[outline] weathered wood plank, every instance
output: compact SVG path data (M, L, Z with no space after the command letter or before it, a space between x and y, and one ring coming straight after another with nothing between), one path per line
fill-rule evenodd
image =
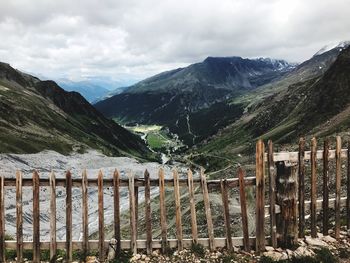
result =
M68 262L72 262L72 249L73 251L72 244L72 176L70 171L67 171L66 176L66 247L65 245L66 251L66 261Z
M202 167L200 173L202 191L203 193L203 197L205 212L206 216L207 226L209 241L209 249L214 251L215 247L214 234L214 230L213 226L211 210L209 198L209 194L206 179L206 175L204 174L204 170Z
M324 141L323 160L323 211L323 235L328 235L329 215L329 208L328 204L329 194L329 162L328 158L329 152L329 140L327 137Z
M243 237L233 237L232 242L234 246L243 246ZM215 242L217 245L217 247L224 247L226 243L226 238L215 238ZM97 240L89 240L89 246L91 250L97 250L99 241ZM122 240L121 247L124 251L130 249L130 240ZM209 244L209 238L199 238L197 242L207 248ZM5 245L7 249L12 249L16 248L16 241L9 241L5 241ZM73 241L73 250L82 250L82 241ZM157 239L152 241L152 245L154 249L161 249L161 240ZM177 248L177 239L168 239L169 248ZM141 249L146 249L146 240L137 240L137 246ZM190 248L193 243L191 239L183 239L184 248ZM24 249L33 249L33 243L30 241L24 241ZM57 249L65 249L65 241L57 241ZM41 249L49 249L49 242L41 242ZM249 241L251 245L255 242L255 237L250 237ZM110 240L105 240L105 246L108 246Z
M166 215L165 196L164 174L164 172L163 168L160 168L159 173L159 189L160 209L160 215L161 231L162 247L162 251L163 255L166 251L167 245L167 228Z
M281 212L277 218L277 230L278 242L281 247L286 248L291 248L296 245L298 236L297 223L297 169L296 165L288 162L277 162L276 165L277 168L276 185L278 195L277 196L277 202L281 208Z
M0 262L6 262L5 245L5 209L4 198L5 194L4 181L4 177L5 176L1 175L0 180Z
M265 235L264 231L265 227L265 222L264 224L265 216L264 204L265 196L265 178L264 173L265 169L264 154L264 145L263 140L259 139L256 145L256 251L259 255L259 253L265 250Z
M316 209L317 189L317 161L316 157L317 145L317 141L315 137L311 139L311 235L312 239L317 237L316 218Z
M22 262L23 260L23 227L22 206L22 174L19 170L16 173L16 231L17 229L16 235L17 239L16 252L17 262Z
M280 151L282 152L278 152L274 153L274 160L275 162L284 161L297 162L299 157L297 152L288 152ZM318 150L316 153L316 157L318 160L322 160L323 156L323 150ZM347 149L341 149L341 152L340 157L343 159L347 158ZM311 160L311 151L305 151L304 161L305 160ZM329 159L335 159L335 150L329 150ZM267 161L267 152L264 157L265 161Z
M276 175L275 166L273 158L274 151L273 150L273 144L271 140L269 140L268 143L268 164L269 170L268 168L269 178L269 188L270 210L270 225L271 245L275 248L277 248L277 242L276 223L276 213L275 209L276 199ZM244 179L243 177L243 182L241 183L244 183Z
M139 190L138 186L136 186L134 187L135 203L135 224L136 236L136 240L138 237L138 225L139 211L138 206L139 208Z
M298 190L298 197L299 205L298 203L299 219L299 237L302 238L305 236L305 164L304 160L305 150L305 140L304 138L300 138L299 142L299 146L298 163L299 164L298 169L298 181L299 185Z
M226 246L229 252L233 250L232 242L231 225L231 224L229 212L229 200L227 186L227 182L228 181L224 180L222 181L221 182L221 193L223 206L224 218L225 231L226 239Z
M350 142L348 142L347 160L347 200L346 204L347 218L347 228L349 231L350 227Z
M183 238L182 221L181 205L180 200L180 190L178 178L178 173L176 169L174 169L173 172L174 186L175 204L176 230L176 235L178 242L178 250L183 250L183 246L182 241Z
M245 174L242 168L240 166L238 170L238 175L240 182L240 200L241 212L242 222L243 242L243 246L245 251L248 252L250 251L249 236L248 222L247 203L246 198L245 183L245 179L244 181Z
M57 253L56 226L56 192L55 175L52 171L49 178L50 182L50 262L52 263L56 262L57 257Z
M37 171L34 171L33 176L33 248L33 262L35 263L39 263L40 261L40 203L39 205L40 199L39 179L39 175Z
M117 255L120 255L121 251L121 245L120 247L121 242L121 238L120 211L120 175L118 170L115 170L113 176L113 180L114 200L114 236L117 242L117 247L116 251Z
M215 189L220 190L220 180L207 180L208 189ZM239 182L238 178L231 178L227 179L228 188L239 188ZM253 177L245 177L245 186L255 186L256 182L255 176ZM16 180L13 178L5 178L5 187L16 187ZM81 188L82 186L82 180L75 177L72 181L72 187ZM66 179L60 178L56 178L56 187L66 187ZM33 187L32 179L28 178L23 178L23 183L21 184L25 187ZM105 178L104 181L104 187L114 187L113 178ZM88 187L97 187L98 185L97 179L93 178L88 178ZM144 187L145 183L143 178L135 178L135 186ZM40 186L44 186L49 187L49 178L40 178ZM128 179L124 179L120 178L120 187L128 187L129 182ZM168 187L173 187L173 179L164 179L164 185ZM186 179L179 179L179 186L188 186L188 180ZM159 186L159 179L151 179L151 186ZM201 184L200 179L195 178L197 179L193 179L193 184L198 187Z
M336 140L336 192L335 211L335 235L336 239L340 239L340 206L341 186L341 155L340 157L341 151L341 137L337 135Z
M198 231L197 224L196 211L194 195L193 175L192 171L189 168L187 174L188 178L189 201L190 201L191 220L191 227L193 243L196 244L198 243Z
M135 196L134 189L135 191L134 178L134 174L131 173L133 172L130 172L129 177L129 201L130 209L129 207L130 213L130 223L131 237L130 244L131 250L135 256L137 253L137 243L136 245L137 238L136 219L136 213Z
M105 259L104 238L104 203L103 174L101 170L100 169L98 176L98 212L99 232L99 259L102 263Z
M88 198L87 179L87 174L86 169L85 169L82 174L82 233L83 253L83 258L86 259L89 249L88 245L89 245L88 241L89 237L88 228Z
M148 171L146 170L144 174L145 182L145 212L146 232L146 251L149 256L152 252L152 225L151 208L150 189L150 176Z

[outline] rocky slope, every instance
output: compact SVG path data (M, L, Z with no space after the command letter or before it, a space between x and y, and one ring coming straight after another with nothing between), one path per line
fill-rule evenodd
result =
M14 69L8 64L0 63L0 152L21 153L32 153L47 149L55 150L66 154L74 150L82 151L87 148L99 149L107 154L120 155L134 155L139 157L149 158L149 151L141 140L114 122L106 118L93 107L77 92L66 92L53 81L41 81L37 78L20 72Z

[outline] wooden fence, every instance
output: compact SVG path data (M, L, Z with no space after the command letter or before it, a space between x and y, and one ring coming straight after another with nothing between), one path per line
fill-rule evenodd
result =
M169 248L183 249L189 247L194 243L213 249L223 246L232 251L233 246L242 246L247 252L254 248L257 253L265 250L265 244L270 244L274 247L281 246L289 247L294 244L298 236L303 238L306 232L305 213L311 211L310 222L311 236L316 238L317 230L316 212L322 208L323 234L327 235L329 228L330 206L335 205L335 237L340 238L340 210L346 203L347 227L350 228L350 172L349 149L341 149L341 138L337 137L335 150L329 149L329 141L325 140L323 150L317 150L316 139L311 140L311 151L305 151L305 140L301 138L298 152L274 152L272 141L268 142L267 152L262 139L256 143L256 177L246 177L243 168L238 168L235 178L216 180L207 180L204 170L199 171L199 178L193 178L192 171L188 170L186 178L180 177L177 171L173 170L171 179L165 178L164 169L160 168L157 180L152 178L146 169L143 178L136 178L131 172L127 178L122 178L116 169L112 178L105 179L101 171L96 179L88 179L86 171L82 173L81 179L72 178L71 172L67 172L65 178L56 178L53 172L48 178L40 178L38 173L34 171L32 178L22 178L22 172L16 172L16 178L5 178L1 175L0 190L0 262L6 262L5 249L16 249L17 262L23 262L23 249L33 249L33 262L40 262L40 250L49 249L51 262L55 262L58 249L65 249L67 262L72 261L72 250L81 250L85 256L92 250L98 250L100 260L104 260L109 241L105 239L104 204L104 188L113 187L114 217L113 225L114 236L117 241L117 254L123 249L129 249L135 254L139 248L149 253L154 249L160 249L164 252ZM5 188L16 187L16 241L5 240ZM33 187L33 241L23 241L22 187ZM39 193L40 187L50 187L50 241L40 241L40 210ZM66 187L66 240L56 240L56 187ZM88 227L88 187L98 187L98 240L89 240ZM81 188L82 196L82 241L72 240L72 188ZM210 190L221 192L224 221L225 237L214 237L214 227L209 195ZM229 209L230 195L228 191L236 187L240 198L242 230L243 237L232 237L231 222ZM121 187L128 188L129 197L130 229L130 240L121 239L120 191ZM176 239L168 239L167 214L168 205L165 199L165 187L174 188ZM201 189L207 226L207 238L198 238L196 203L194 197L196 187ZM191 238L183 238L183 230L180 189L188 189L191 220ZM159 239L154 239L152 232L151 187L159 187L159 213L161 233ZM255 236L249 236L246 193L246 186L255 186ZM144 188L145 229L146 239L138 239L138 217L139 203L138 199L140 186ZM336 181L335 198L329 198L330 194L329 183L330 159L335 159L335 171ZM317 199L317 160L323 160L322 179L323 200ZM346 197L341 197L341 159L347 159L346 171L347 187ZM306 163L311 163L310 182L311 188L310 201L305 201L305 179L309 176L305 170Z
M212 249L226 246L231 249L235 246L244 245L245 249L249 250L250 244L255 240L252 236L249 241L245 190L245 186L255 186L255 177L245 177L242 169L238 170L239 178L220 180L207 180L203 170L201 170L199 178L193 178L192 172L188 170L186 179L179 178L178 172L174 169L171 180L166 178L161 168L157 179L151 179L147 169L144 174L144 178L135 178L131 172L127 179L121 178L119 173L116 169L111 179L104 178L101 171L96 179L88 179L86 171L83 172L81 179L73 179L71 174L68 170L65 178L55 178L55 174L51 173L49 178L39 178L38 172L34 171L32 178L22 178L22 172L16 172L16 178L7 178L1 177L0 190L0 262L6 262L5 249L16 249L17 262L23 262L23 249L33 250L33 262L40 262L40 250L49 249L51 262L55 262L58 249L65 249L67 262L72 261L73 250L81 250L85 256L91 250L98 250L100 260L104 260L110 240L105 240L104 233L105 228L104 221L104 188L113 187L114 215L114 236L117 241L117 253L122 249L130 249L134 254L139 249L145 249L149 254L154 249L160 249L164 252L169 248L176 248L180 250L195 243L201 244ZM232 237L231 232L229 210L229 200L228 189L239 187L240 191L244 237ZM16 187L16 240L5 240L5 188ZM22 187L33 187L33 241L23 241L22 192ZM210 204L209 191L221 191L224 213L226 237L214 237L214 229ZM40 241L40 210L39 193L40 187L50 187L50 242ZM66 187L66 240L56 240L56 187ZM87 188L98 187L98 240L89 240L88 227L88 199ZM82 194L82 241L72 240L72 188L81 188ZM130 240L121 240L121 231L120 190L122 187L127 188L129 193L130 228L131 235ZM165 200L165 187L173 187L176 210L176 239L168 239L167 217L167 204ZM180 188L188 188L191 219L191 225L192 239L183 238ZM199 238L197 229L196 208L194 193L196 187L200 187L202 193L207 227L207 238ZM159 187L159 203L161 234L161 239L153 239L152 234L151 187ZM140 186L144 188L145 208L146 240L140 240L137 235L138 195Z

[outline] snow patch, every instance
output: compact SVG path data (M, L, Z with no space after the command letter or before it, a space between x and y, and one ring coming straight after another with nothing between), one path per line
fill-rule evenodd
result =
M350 45L350 41L341 41L343 42L332 43L328 45L325 46L318 51L314 56L320 55L329 51L333 49L338 48L339 48L341 52L343 50L341 49L348 47Z

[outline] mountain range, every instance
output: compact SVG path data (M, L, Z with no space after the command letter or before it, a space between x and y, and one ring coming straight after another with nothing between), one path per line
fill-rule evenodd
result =
M323 48L309 59L297 65L285 61L262 58L256 59L246 59L238 57L209 57L202 62L156 75L129 87L122 93L97 103L95 107L105 115L123 123L134 124L157 124L165 126L178 135L188 146L194 146L190 151L194 161L203 165L209 164L213 167L223 166L231 159L235 159L243 151L252 151L251 142L259 138L270 138L282 144L295 142L299 136L306 135L328 136L347 130L350 126L350 121L347 121L349 100L347 95L350 85L348 78L350 72L347 63L350 63L348 56L350 52L349 42L342 42L337 45ZM232 156L218 161L207 156Z
M109 155L127 155L146 159L155 158L142 140L116 123L132 125L137 124L160 125L168 129L191 148L187 151L193 162L205 166L217 168L241 161L240 156L248 156L254 149L254 141L259 138L271 139L282 145L295 144L299 136L311 136L324 137L342 133L347 139L347 132L350 127L350 51L349 42L343 42L338 45L323 48L303 63L295 64L284 61L265 58L249 59L238 57L209 57L202 62L185 67L161 73L128 87L122 92L98 102L93 106L79 93L66 91L53 81L44 81L25 73L16 70L6 63L0 63L0 152L30 153L50 149L66 154L72 151L83 151L88 148L98 149Z
M58 79L57 83L61 87L67 91L74 91L79 93L87 100L91 103L93 103L120 93L125 89L125 82L118 82L107 79L92 78L94 79L90 79L78 81L74 81L67 79Z
M348 140L350 125L349 117L350 113L350 50L349 44L345 46L337 46L325 52L319 52L309 60L301 64L281 80L262 87L248 95L237 98L231 103L245 104L244 114L234 122L227 126L211 137L196 146L193 161L207 166L223 167L230 164L244 161L244 155L247 159L254 150L254 142L259 138L272 140L279 145L286 147L291 144L296 145L299 137L303 136L309 139L314 136L318 138L331 137L340 134L344 140ZM207 156L226 156L222 159L212 158L207 158Z
M249 92L265 84L278 79L294 69L295 65L282 60L275 60L263 58L253 59L246 59L239 57L208 57L203 62L194 64L187 67L164 72L140 82L128 88L124 92L94 104L105 116L126 124L157 124L168 127L172 133L176 133L187 145L192 145L215 133L220 128L231 122L244 112L241 106L227 104L226 100ZM222 112L228 112L226 116L222 116Z
M54 150L61 153L67 154L74 150L81 151L90 148L98 149L106 154L117 156L124 155L147 159L151 155L149 150L141 139L123 128L113 121L106 118L99 112L85 99L78 92L68 92L64 90L53 81L42 81L37 78L19 71L4 63L0 63L0 153L32 153L47 149Z

